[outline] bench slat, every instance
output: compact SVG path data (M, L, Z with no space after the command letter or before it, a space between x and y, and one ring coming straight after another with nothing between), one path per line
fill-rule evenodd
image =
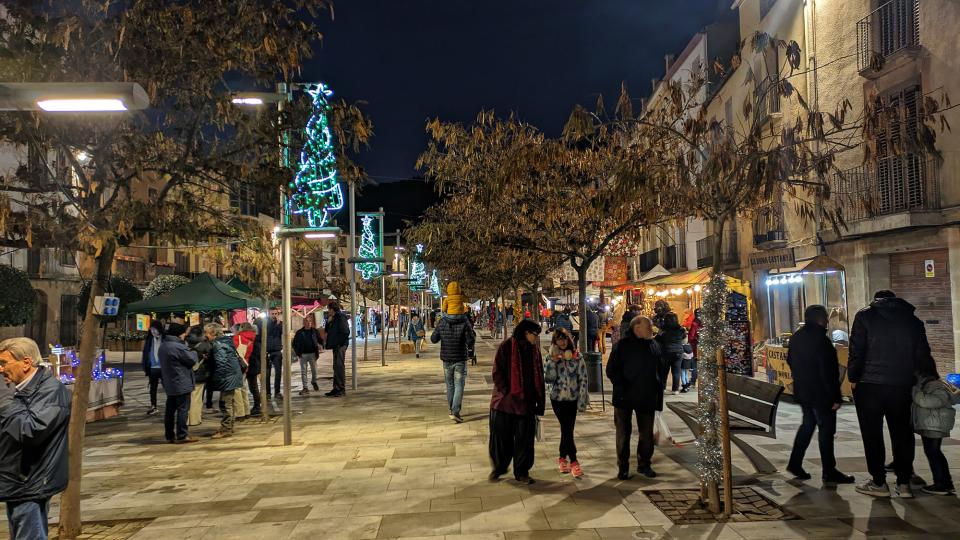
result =
M775 403L782 391L783 387L779 385L770 383L739 375L727 374L727 388L728 392L747 395L757 400L769 403Z
M763 402L757 401L735 394L728 392L727 397L728 408L731 413L735 413L768 426L772 423L772 416L775 410L774 406Z

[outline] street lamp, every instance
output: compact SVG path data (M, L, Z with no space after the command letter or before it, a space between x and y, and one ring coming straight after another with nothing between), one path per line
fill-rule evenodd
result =
M105 83L69 83L61 82L55 83L33 82L24 83L10 82L0 82L0 111L35 111L40 110L48 112L119 112L149 108L149 97L139 84L111 82Z

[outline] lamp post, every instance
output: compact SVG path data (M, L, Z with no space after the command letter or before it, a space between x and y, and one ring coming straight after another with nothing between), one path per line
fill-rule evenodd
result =
M136 83L104 82L98 83L68 82L0 82L0 111L37 111L74 113L93 112L120 112L146 109L149 105L149 97L141 86Z

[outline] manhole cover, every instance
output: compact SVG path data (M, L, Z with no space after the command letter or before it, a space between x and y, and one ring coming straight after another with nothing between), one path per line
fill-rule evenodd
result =
M644 492L651 502L675 524L693 524L712 523L725 520L720 516L714 515L700 502L700 489L645 490ZM737 522L770 521L779 521L799 519L796 515L788 511L750 487L735 487L733 491L734 510L729 520ZM721 490L721 503L723 498Z

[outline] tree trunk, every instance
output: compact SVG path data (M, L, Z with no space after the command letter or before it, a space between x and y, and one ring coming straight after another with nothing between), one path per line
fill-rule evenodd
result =
M61 497L59 532L60 538L73 539L82 533L81 500L81 486L86 417L88 406L97 337L100 326L94 311L95 297L104 294L104 284L109 278L111 272L115 245L110 242L95 259L95 269L91 280L91 284L78 354L80 363L74 372L74 380L71 407L71 415L68 431L69 462L68 467L68 485Z
M269 313L269 298L265 295L262 299L263 303L263 308L261 312L261 344L260 358L261 368L259 376L260 382L260 386L259 390L261 403L261 419L265 422L269 420L270 404L267 396L268 392L267 364L268 360L267 346L268 348L267 330L268 318L262 316Z
M579 267L574 267L577 272L579 308L579 350L584 358L589 349L588 345L587 306L586 302L587 298L587 271L589 267L589 263L585 260L583 265Z

